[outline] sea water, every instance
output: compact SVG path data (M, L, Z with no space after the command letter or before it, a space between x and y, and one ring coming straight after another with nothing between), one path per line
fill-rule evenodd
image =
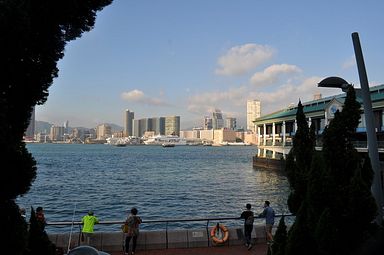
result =
M219 147L199 146L178 146L170 148L164 148L160 146L133 146L119 147L101 144L96 145L80 144L28 144L27 147L37 162L37 176L29 192L17 199L18 206L26 208L29 214L31 206L44 208L47 221L79 221L89 210L93 210L100 221L124 220L132 207L136 207L143 220L182 219L229 217L239 217L246 203L251 203L253 211L257 214L261 212L264 201L269 200L277 214L288 214L286 203L289 191L288 180L282 171L252 168L252 157L258 152L255 146L223 146ZM207 222L171 223L168 228L188 228L204 226ZM163 229L165 224L142 224L142 229ZM99 229L107 231L118 231L118 225L99 225ZM49 227L48 231L57 232L57 228Z

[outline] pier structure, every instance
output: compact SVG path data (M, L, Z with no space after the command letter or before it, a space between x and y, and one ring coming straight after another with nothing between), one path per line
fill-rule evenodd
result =
M291 105L286 108L263 116L254 121L256 133L258 150L257 157L264 158L280 159L286 155L290 150L292 146L292 139L296 133L297 127L296 118L297 106ZM302 102L303 110L309 125L314 124L317 137L320 138L325 128L334 117L335 112L342 109L346 97L346 93L336 95L322 98L320 94L316 95L314 100L306 102ZM384 84L370 87L370 94L374 116L374 124L378 141L379 153L384 155ZM361 103L361 118L360 123L357 129L355 147L360 152L367 152L366 124L365 119L361 91L359 88L355 88L357 101ZM316 144L318 150L322 148L321 139L317 139Z

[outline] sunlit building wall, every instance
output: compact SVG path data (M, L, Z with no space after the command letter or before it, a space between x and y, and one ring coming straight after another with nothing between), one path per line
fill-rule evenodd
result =
M174 135L179 136L180 134L180 116L168 116L170 117L165 117L165 135Z
M247 100L247 130L251 130L251 131L255 132L255 127L253 121L261 116L261 104L259 100Z

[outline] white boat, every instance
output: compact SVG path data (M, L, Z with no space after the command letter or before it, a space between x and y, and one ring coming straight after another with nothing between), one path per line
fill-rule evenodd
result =
M158 135L156 136L148 138L146 141L143 142L147 145L157 145L170 144L174 144L175 146L182 145L187 145L187 143L186 139L171 135L163 136L165 135Z
M251 144L250 143L242 142L228 142L227 145L232 146L250 146Z

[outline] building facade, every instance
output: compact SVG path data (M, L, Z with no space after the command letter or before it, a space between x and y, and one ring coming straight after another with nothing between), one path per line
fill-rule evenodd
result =
M296 116L297 106L292 106L287 108L261 117L255 120L254 123L256 130L257 143L262 152L270 149L276 152L284 154L288 153L292 145L292 139L297 129ZM336 111L339 110L341 111L345 100L346 94L341 94L324 98L319 98L308 102L302 103L304 112L306 116L309 125L314 124L316 135L320 138L324 129L333 118ZM384 135L384 85L371 87L370 90L375 122L374 125L378 136L379 147L383 147ZM358 147L362 147L366 149L366 127L363 107L361 93L360 89L356 89L356 100L361 103L362 110L360 122L357 130Z
M127 109L125 112L124 117L124 136L128 137L129 136L133 136L133 128L134 112L131 111Z
M215 129L220 129L224 127L224 124L223 115L221 111L222 110L216 109L215 110L212 114L212 128Z
M174 135L179 136L180 134L180 116L168 116L170 117L165 117L165 135Z
M255 132L255 129L253 121L254 121L261 116L261 104L259 100L247 100L247 130L251 130L251 131Z

